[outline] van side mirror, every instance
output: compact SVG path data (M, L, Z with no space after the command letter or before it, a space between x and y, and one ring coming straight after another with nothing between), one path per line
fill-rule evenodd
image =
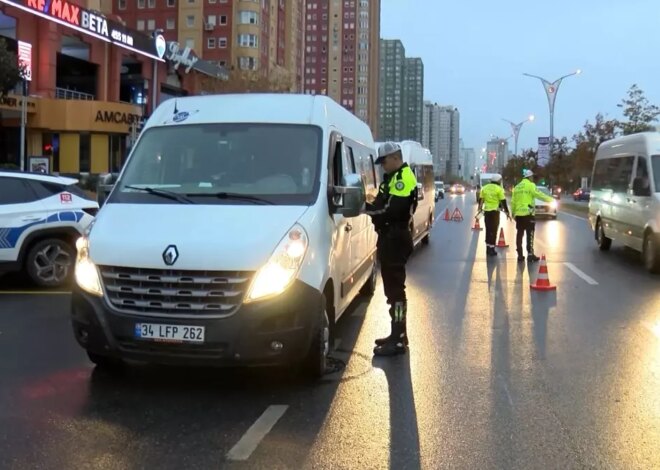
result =
M648 178L640 178L638 177L633 180L633 195L642 197L647 196L651 196L650 184Z
M360 174L348 174L342 179L341 186L335 186L332 191L332 206L333 213L339 214L349 218L361 215L366 202L366 193L364 183Z
M101 207L102 206L112 190L118 178L118 173L108 173L100 175L97 184L97 201Z

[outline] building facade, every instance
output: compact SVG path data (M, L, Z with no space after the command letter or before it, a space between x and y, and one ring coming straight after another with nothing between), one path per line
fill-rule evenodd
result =
M404 64L404 82L403 105L403 138L407 140L413 140L421 143L422 137L423 106L424 98L424 65L421 58L406 58Z
M460 175L464 180L469 182L474 180L474 176L477 174L478 170L476 167L476 153L474 148L465 148L462 139L460 141L460 157L459 161L461 168Z
M442 106L426 101L423 106L423 112L422 121L423 125L422 134L422 144L430 150L433 156L436 176L441 177L461 177L460 148L459 142L460 136L460 114L457 108L450 106Z
M231 70L247 70L258 71L274 79L289 82L291 91L301 91L303 78L303 56L304 2L299 0L112 0L112 11L123 19L129 26L149 34L160 29L167 41L178 42L183 49L188 48L200 58Z
M171 52L176 49L161 38L157 41L152 37L127 27L111 15L99 15L99 2L82 5L59 0L48 3L38 0L0 0L4 7L0 14L1 34L10 53L16 53L29 72L26 82L26 98L22 97L22 87L7 96L0 104L2 124L0 131L0 165L20 166L21 143L20 139L22 104L25 100L26 117L24 149L27 169L30 157L47 157L51 171L63 173L100 173L120 168L143 122L153 106L170 97L195 93L194 78L200 68L213 74L219 72L202 61L193 61L193 56L181 57ZM173 58L169 63L163 58L167 52Z
M495 137L489 140L486 147L487 159L486 165L488 172L492 172L501 173L508 161L509 153L508 140Z
M377 114L378 106L380 13L380 0L306 0L305 35L304 91L308 94L319 94L328 95L368 124L374 132L377 128L378 118Z

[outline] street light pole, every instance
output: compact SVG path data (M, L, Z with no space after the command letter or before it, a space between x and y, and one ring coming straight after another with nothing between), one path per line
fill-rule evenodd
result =
M556 97L560 86L563 80L569 77L581 74L582 71L579 69L574 72L563 76L553 82L551 82L542 77L526 73L522 73L525 76L538 79L542 82L549 103L550 121L550 157L552 157L554 146L554 113Z
M506 119L502 119L506 122L510 124L513 133L515 144L515 150L514 154L517 158L518 154L518 142L519 136L521 129L525 123L534 121L535 117L534 115L530 115L526 120L519 123L515 123Z
M21 106L20 129L20 171L24 173L26 166L26 144L25 140L27 120L27 82L26 77L22 77L21 80L22 95Z

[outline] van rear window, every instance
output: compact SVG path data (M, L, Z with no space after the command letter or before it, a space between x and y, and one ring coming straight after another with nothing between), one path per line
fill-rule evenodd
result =
M655 155L651 157L652 165L652 170L655 186L655 192L660 192L660 155Z

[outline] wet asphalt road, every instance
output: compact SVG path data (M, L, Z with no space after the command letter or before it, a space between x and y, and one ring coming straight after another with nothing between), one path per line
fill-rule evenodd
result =
M410 354L392 359L372 359L372 341L389 327L381 288L372 299L359 301L339 323L336 357L348 363L345 369L314 385L292 378L282 371L226 371L136 367L117 377L94 370L73 339L68 320L69 296L57 293L19 293L21 286L0 277L5 293L0 295L0 469L211 469L215 468L312 469L577 468L660 469L660 278L645 274L636 254L617 246L607 255L597 251L585 219L561 213L558 220L537 223L537 253L547 253L551 281L559 286L556 294L530 292L529 283L537 268L517 264L513 247L503 251L497 262L485 260L482 232L471 232L469 217L462 223L437 221L430 246L418 248L409 266ZM440 201L439 214L449 204L468 214L475 210L472 193L462 197ZM514 224L504 224L508 242L514 242Z

